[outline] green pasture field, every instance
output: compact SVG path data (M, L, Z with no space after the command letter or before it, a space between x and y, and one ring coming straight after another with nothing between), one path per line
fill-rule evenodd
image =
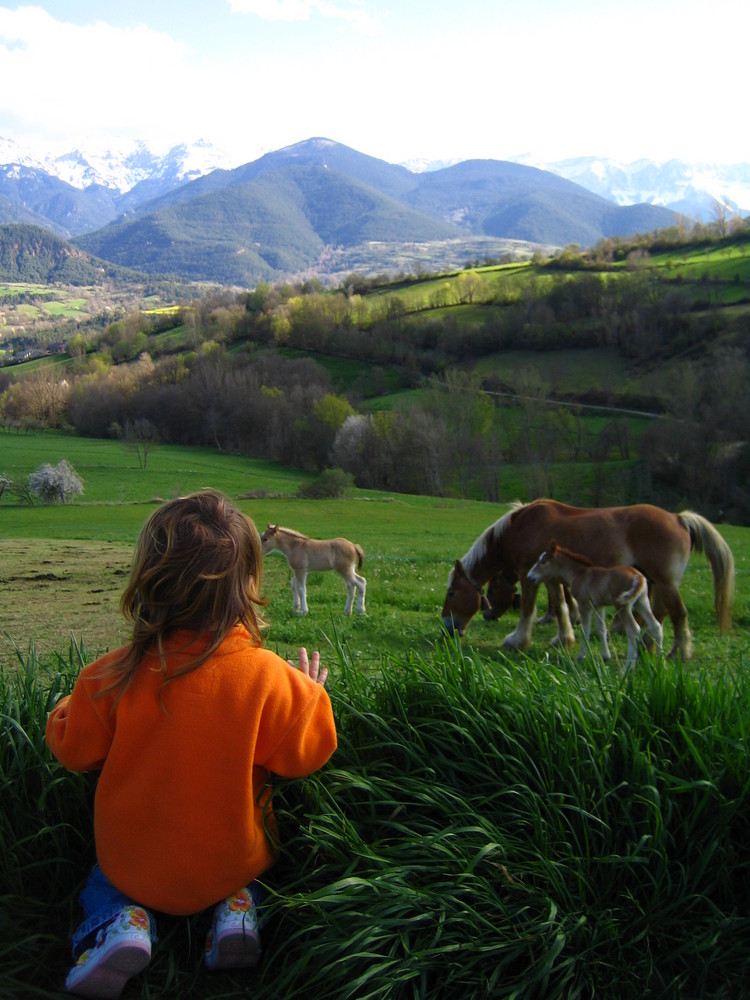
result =
M696 300L704 300L710 292L711 303L724 305L747 301L750 278L750 245L746 240L722 245L688 245L671 250L651 254L645 267L660 269L669 280L681 282L685 288L689 288ZM488 300L513 301L519 297L525 284L532 282L540 293L558 281L561 271L541 272L528 261L470 269L479 281L474 296L474 305L454 305L435 309L441 316L446 314L447 307L460 325L467 325L487 316L487 308L480 305ZM449 298L458 294L460 271L447 274L436 275L418 283L398 285L376 290L366 295L365 302L373 307L394 295L400 299L407 313L422 312L431 310L431 297L443 288ZM617 280L618 276L625 273L629 265L624 261L608 273L597 272L603 280ZM573 271L572 280L579 274Z
M84 492L71 510L95 504L126 504L176 496L206 486L215 486L234 496L253 490L263 489L273 492L293 492L307 477L270 461L250 460L241 456L221 455L214 450L195 448L179 448L157 445L148 450L145 469L141 468L136 450L121 441L83 438L57 431L46 431L42 433L8 432L0 436L0 472L15 480L21 480L43 463L54 465L64 458L73 466L84 484ZM35 511L42 517L54 512L55 508L35 507Z
M523 372L529 370L537 373L541 382L552 397L568 394L580 395L589 391L610 392L615 396L634 394L659 396L664 392L668 382L679 368L679 362L665 363L652 372L639 370L612 349L602 348L570 348L563 351L528 351L509 349L486 355L464 367L482 378L493 376L507 384L511 395ZM413 403L424 395L424 387L385 393L367 401L368 408L372 410L390 409L396 406ZM593 417L584 405L574 407L587 422ZM633 427L636 432L646 426L642 420Z
M222 489L252 517L260 531L268 522L280 523L319 538L343 535L362 545L366 554L363 572L368 581L367 616L343 617L344 583L333 573L312 574L308 580L308 617L292 614L288 569L282 556L273 553L264 562L264 591L269 601L267 642L286 656L301 643L326 647L335 631L349 643L353 662L365 669L378 663L382 655L413 649L426 654L440 637L439 616L450 566L469 549L475 538L507 509L507 505L355 490L348 499L313 501L293 496L303 477L277 465L203 450L158 446L149 453L147 469L139 468L135 454L120 442L81 439L57 433L3 436L0 473L19 479L43 462L69 461L84 482L84 493L71 504L21 506L0 500L0 591L2 595L2 663L12 662L14 647L22 649L33 641L44 656L66 648L72 635L93 655L125 639L117 605L138 531L158 501L208 486ZM748 561L750 557L750 529L720 525L737 562L737 596L732 633L720 637L714 624L711 572L703 556L692 557L682 587L694 634L696 662L713 664L748 650ZM499 652L503 636L513 629L515 615L490 624L478 616L468 628L464 642L490 658ZM552 625L535 629L530 656L546 658L554 632ZM613 642L618 655L625 649L617 636Z
M48 297L52 296L55 292L46 284L22 283L12 283L0 282L0 297L17 297L23 294L31 294Z
M70 367L73 363L73 358L66 354L55 354L37 358L12 366L11 370L14 378L23 378L40 368L47 368L54 367L58 369Z
M160 354L179 351L185 348L185 329L183 325L155 334L149 335L149 345L151 349ZM147 310L147 314L158 314L168 310Z
M694 298L699 301L708 299L712 305L728 306L734 303L746 303L750 297L750 249L747 241L718 246L710 245L705 246L691 245L666 252L653 254L649 259L649 267L654 267L662 271L668 280L681 282L682 287L689 288Z
M372 371L373 365L367 362L335 356L325 355L310 351L280 347L274 351L282 357L290 359L307 358L312 359L326 371L330 377L333 388L343 392L350 387L358 377L366 375ZM394 366L382 366L382 370L385 383L395 386L400 385L400 374ZM236 349L241 350L246 345L239 343Z
M6 325L8 329L12 330L19 325L30 324L46 320L84 319L90 315L89 309L90 303L89 299L77 289L75 295L66 286L54 286L27 284L0 284L0 300L5 300L4 306ZM22 294L34 296L34 302L15 303Z
M45 303L42 307L43 312L47 313L50 317L63 318L77 317L86 312L88 307L88 301L83 298L70 298L63 302L54 302Z
M700 281L706 273L706 268L710 268L710 276L718 280L733 281L737 277L743 281L750 281L750 255L747 241L720 245L690 245L661 253L653 253L649 259L649 265L664 268L682 277Z
M450 295L454 295L459 287L459 278L464 272L459 270L451 273L435 275L415 283L407 282L376 289L366 295L364 300L372 315L376 314L383 303L395 295L400 299L407 313L429 310L432 296L440 290L447 289ZM495 265L469 269L479 280L474 300L479 301L497 294L500 288L510 287L515 293L519 278L525 279L534 273L529 261L501 265Z
M567 348L563 351L528 351L509 349L486 355L478 360L471 368L482 376L495 375L513 384L523 369L535 369L551 392L582 394L589 390L609 391L618 395L628 392L648 392L648 375L634 369L632 364L611 348L596 347L592 348Z

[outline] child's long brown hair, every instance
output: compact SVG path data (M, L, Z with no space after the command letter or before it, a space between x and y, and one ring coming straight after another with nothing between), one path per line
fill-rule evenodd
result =
M261 645L261 629L265 624L257 609L266 603L259 593L262 564L261 540L253 522L218 490L208 489L164 503L153 513L142 529L136 547L129 580L120 602L121 612L133 626L132 639L123 656L102 671L113 680L100 694L114 693L119 701L145 657L154 657L165 674L164 639L180 629L209 638L206 648L182 668L165 678L165 684L197 668L213 654L236 624L244 624L256 645Z

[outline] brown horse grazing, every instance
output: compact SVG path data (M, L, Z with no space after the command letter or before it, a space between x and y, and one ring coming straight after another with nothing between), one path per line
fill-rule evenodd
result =
M441 622L449 633L462 633L473 616L481 607L481 589L495 574L505 574L508 579L521 580L521 611L517 628L505 638L504 646L523 650L529 645L533 624L538 584L528 579L528 572L551 538L601 566L636 565L651 584L651 601L655 616L661 622L669 615L675 632L671 655L678 653L687 660L693 652L686 610L678 589L692 550L705 553L713 572L715 612L721 631L729 627L734 590L734 558L724 539L706 518L687 510L677 515L647 504L608 508L577 508L543 498L526 504L518 503L480 535L462 559L456 561L450 572ZM556 603L558 642L571 647L575 642L568 610L560 589Z
M323 540L312 539L292 529L269 524L261 535L262 549L264 556L273 551L279 551L284 555L292 571L291 586L293 597L293 609L295 613L308 614L308 607L306 597L306 578L309 571L335 570L345 580L347 595L344 613L348 615L352 613L355 591L357 596L356 612L365 614L366 579L356 572L363 565L364 553L360 546L342 537Z
M605 611L606 606L613 606L619 614L628 638L628 649L624 667L627 671L636 661L640 628L633 615L634 608L638 612L657 648L661 652L663 637L662 627L653 614L649 601L647 579L636 569L629 566L601 567L593 565L586 557L559 546L553 540L548 549L542 553L527 575L534 583L555 582L568 586L580 609L583 635L579 658L585 656L588 648L592 619L595 615L596 630L601 642L603 660L610 660Z

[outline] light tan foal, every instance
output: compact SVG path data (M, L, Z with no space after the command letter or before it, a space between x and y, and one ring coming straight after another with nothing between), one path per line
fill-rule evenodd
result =
M629 669L635 663L641 630L633 615L633 609L638 611L659 652L663 644L663 629L653 613L649 602L647 580L638 570L629 566L602 567L594 566L586 557L556 545L553 540L548 550L544 551L527 575L533 583L550 582L566 584L579 606L583 636L579 658L585 655L588 648L592 616L596 619L596 630L601 642L603 659L610 660L605 613L606 606L612 606L619 612L628 640L628 647L625 669Z

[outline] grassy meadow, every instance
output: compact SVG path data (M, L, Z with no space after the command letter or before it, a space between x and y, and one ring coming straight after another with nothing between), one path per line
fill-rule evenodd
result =
M42 741L46 712L72 685L82 663L124 640L117 604L138 530L158 500L210 485L225 490L260 526L276 521L320 538L341 533L364 546L368 615L343 617L344 584L331 573L308 578L309 616L293 616L286 563L278 554L266 558L267 644L286 657L302 644L322 650L339 731L340 749L320 775L279 785L275 799L282 837L280 861L265 878L268 895L263 962L255 972L208 974L200 959L208 917L159 918L159 940L148 972L130 982L124 998L232 997L419 998L741 998L750 995L750 769L747 742L750 713L748 585L750 529L719 524L736 557L737 589L733 629L722 637L714 624L711 574L704 556L693 556L682 584L697 655L688 665L643 658L635 671L623 676L624 641L613 636L614 664L551 651L552 626L539 626L528 654L505 655L500 644L516 620L473 621L461 643L440 637L439 616L449 567L506 508L502 505L356 491L345 500L309 501L293 496L302 476L274 465L200 450L154 447L143 470L135 453L119 442L87 441L59 434L3 435L1 473L20 478L42 463L68 459L84 482L84 494L71 505L22 507L0 500L1 597L0 774L0 996L56 998L69 963L69 935L77 919L76 895L93 859L91 807L95 776L68 773L51 759Z
M346 536L364 547L368 616L343 619L344 583L332 573L311 575L308 580L309 617L293 615L288 566L282 556L271 553L264 565L264 592L269 601L267 642L284 654L301 642L325 644L334 621L352 643L351 654L362 665L410 647L427 654L440 634L439 616L450 566L507 507L490 503L355 490L347 499L311 501L293 495L305 476L275 464L205 450L158 446L149 452L146 468L141 468L135 452L119 442L47 434L3 435L2 473L20 479L44 462L69 461L85 484L82 496L69 505L18 506L0 500L0 542L4 550L0 581L3 594L2 663L13 662L15 647L25 650L32 640L41 659L67 648L72 637L94 656L126 639L117 606L137 534L157 501L209 486L224 490L262 529L267 522L282 524L314 537ZM694 633L696 657L707 662L743 651L748 617L746 585L750 544L748 529L723 524L721 528L735 554L738 581L733 634L720 637L713 623L712 581L708 564L702 556L692 558L682 586ZM478 615L465 638L483 655L493 656L515 621L486 622ZM544 657L555 630L549 625L535 630L531 655Z

